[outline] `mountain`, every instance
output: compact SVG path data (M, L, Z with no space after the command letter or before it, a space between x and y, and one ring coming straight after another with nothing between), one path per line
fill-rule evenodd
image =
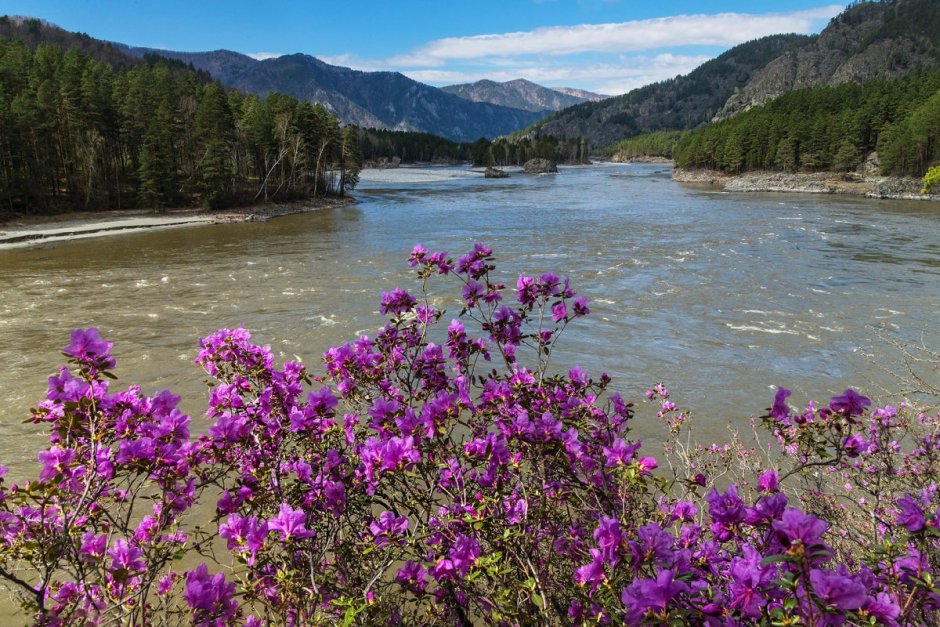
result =
M191 53L126 47L127 52L134 55L155 54L178 60L210 73L224 85L250 93L263 94L277 91L302 100L320 102L346 124L392 130L429 132L456 141L473 141L481 137L494 137L514 132L539 119L544 114L481 102L473 102L413 80L397 72L364 72L331 65L309 55L295 54L259 61L245 55L225 50Z
M940 67L940 7L937 0L896 0L892 2L866 2L855 4L833 19L817 38L776 58L758 71L738 93L733 94L717 116L723 118L765 103L793 90L824 85L832 86L850 82L859 83L879 78L890 79L912 72Z
M65 49L74 48L83 53L116 69L128 68L146 64L154 60L151 55L129 56L122 45L93 38L86 34L67 31L55 25L40 19L21 16L0 15L0 39L17 39L23 42L30 50L34 50L41 44L56 46ZM186 68L179 61L168 59L167 65L177 71ZM202 79L209 80L208 75L202 75Z
M602 147L632 136L662 130L687 130L708 122L718 112L735 90L744 86L757 71L784 52L809 42L812 38L800 35L788 34L769 36L739 45L700 66L688 74L636 89L626 94L597 102L587 102L556 112L519 134L531 137L552 136L561 139L586 138L594 148Z
M586 101L599 101L612 97L608 95L600 94L581 89L565 87L557 87L552 89L563 94L576 97Z
M589 99L545 87L523 79L517 79L501 83L489 80L481 80L474 83L447 86L440 88L444 91L474 102L483 102L535 112L555 111L587 101Z

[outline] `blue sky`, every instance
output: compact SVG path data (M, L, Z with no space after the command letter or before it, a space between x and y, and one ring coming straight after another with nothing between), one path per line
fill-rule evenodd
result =
M489 78L498 81L525 78L544 85L576 87L607 94L620 94L636 87L684 73L738 43L769 34L783 32L818 33L845 5L825 0L778 0L774 2L711 0L684 2L673 0L418 0L414 1L282 0L271 2L236 0L0 0L0 14L26 15L45 19L66 29L132 45L190 51L225 48L260 58L298 52L357 69L400 71L413 78L437 86Z

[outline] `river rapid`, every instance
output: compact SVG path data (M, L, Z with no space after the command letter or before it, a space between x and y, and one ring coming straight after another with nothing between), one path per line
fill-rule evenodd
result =
M659 381L667 382L680 406L694 409L701 439L724 439L728 424L741 427L770 404L775 383L796 390L791 400L799 404L852 386L890 401L901 385L888 370L902 370L902 357L889 341L940 348L940 208L934 203L791 194L731 194L674 183L667 165L602 164L535 176L514 172L511 178L490 180L459 166L363 171L356 204L257 223L206 225L103 237L0 252L0 461L18 478L31 473L36 450L44 441L38 426L22 423L44 393L46 378L55 371L72 327L97 326L116 347L118 385L140 384L147 394L166 388L184 396L183 409L192 414L194 431L205 431L206 378L193 362L200 338L221 327L244 325L282 360L299 356L317 373L321 352L363 333L373 335L383 322L377 308L382 290L418 286L405 260L414 243L460 255L480 240L492 248L506 283L512 287L519 272L569 275L575 289L589 298L592 315L568 328L555 363L559 369L578 363L595 375L606 370L626 399L641 401L644 390ZM458 314L455 284L445 281L431 285L440 305ZM662 430L646 417L636 422L636 435L650 439Z

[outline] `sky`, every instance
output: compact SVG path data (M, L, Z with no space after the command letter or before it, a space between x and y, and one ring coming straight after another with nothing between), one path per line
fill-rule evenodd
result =
M241 0L0 0L0 14L34 16L69 30L131 45L183 51L232 50L261 59L302 52L331 63L368 71L398 71L414 79L437 86L487 79L502 81L523 78L551 87L573 87L610 95L622 94L637 87L685 73L733 46L765 35L788 32L817 33L846 5L825 0L777 0L773 2L716 0L681 1L677 0L358 0L280 0L265 2Z

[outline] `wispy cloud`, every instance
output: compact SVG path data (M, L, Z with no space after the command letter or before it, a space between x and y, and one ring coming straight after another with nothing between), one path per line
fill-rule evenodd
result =
M251 53L246 53L246 56L248 56L259 61L264 60L276 58L283 56L283 53L275 52L255 52Z
M609 94L620 94L637 87L687 73L722 50L749 40L772 34L818 32L825 22L843 10L843 5L830 4L813 9L782 13L733 13L686 15L611 23L548 26L526 31L462 36L432 40L411 50L383 59L366 59L348 54L321 58L326 62L366 71L390 70L399 71L416 80L440 85L475 81L484 78L501 81L523 78L549 86L571 86ZM552 0L531 0L536 3Z
M564 55L591 52L618 53L686 45L705 45L728 46L774 33L809 32L818 20L836 15L844 8L840 5L830 5L816 9L787 13L762 14L727 13L712 15L683 15L661 18L613 23L546 27L528 31L446 38L432 41L419 48L413 55L417 58L446 60L469 59L502 55Z

